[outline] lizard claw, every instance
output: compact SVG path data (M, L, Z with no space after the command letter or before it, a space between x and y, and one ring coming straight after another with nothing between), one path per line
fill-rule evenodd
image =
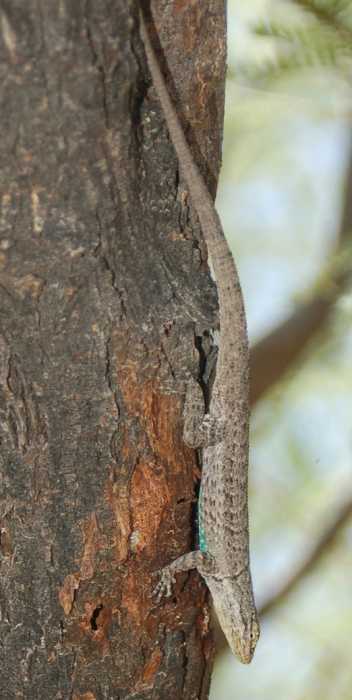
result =
M160 579L153 591L152 595L156 598L156 602L159 603L163 597L170 597L172 594L172 587L175 582L175 578L173 574L168 567L166 567L158 572Z

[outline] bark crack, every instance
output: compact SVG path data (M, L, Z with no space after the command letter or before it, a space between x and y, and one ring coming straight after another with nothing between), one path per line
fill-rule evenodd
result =
M103 63L100 59L98 51L94 40L89 18L89 9L88 11L89 0L87 0L85 7L86 29L88 44L90 48L92 56L92 65L97 68L102 90L102 105L104 116L106 130L110 129L107 101L107 96L106 75Z

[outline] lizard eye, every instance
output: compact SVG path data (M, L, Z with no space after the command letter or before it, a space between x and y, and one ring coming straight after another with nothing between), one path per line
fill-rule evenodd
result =
M259 637L259 629L257 625L255 624L254 624L251 629L251 641L253 644L255 646Z

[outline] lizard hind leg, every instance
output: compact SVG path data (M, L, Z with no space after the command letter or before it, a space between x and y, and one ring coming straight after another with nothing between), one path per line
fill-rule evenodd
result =
M222 441L225 431L225 423L217 416L205 412L204 396L200 385L193 378L188 381L183 414L184 421L183 436L185 443L190 447L194 449L215 445Z

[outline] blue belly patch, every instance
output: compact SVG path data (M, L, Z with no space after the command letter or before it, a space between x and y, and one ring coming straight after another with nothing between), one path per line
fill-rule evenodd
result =
M201 487L199 491L198 506L198 544L200 551L207 554L207 546L204 528L204 519L202 513L202 491Z

